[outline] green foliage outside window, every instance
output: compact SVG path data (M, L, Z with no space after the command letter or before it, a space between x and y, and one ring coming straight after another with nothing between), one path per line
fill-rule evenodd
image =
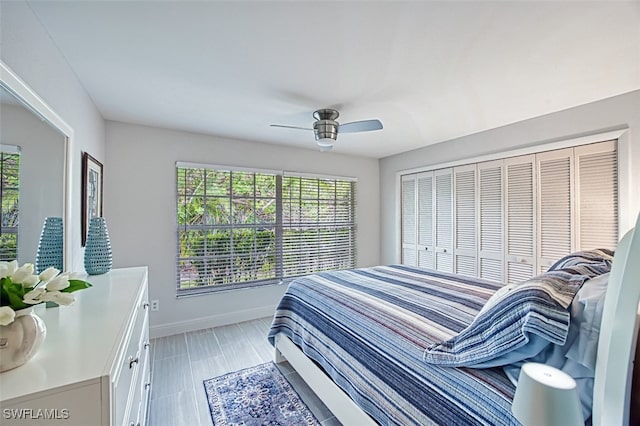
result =
M178 289L185 289L204 286L216 286L275 280L330 269L342 269L354 266L353 183L326 179L291 177L258 173L215 170L204 168L177 167L178 270ZM277 211L277 196L281 199L282 211ZM351 222L345 224L335 219L345 217ZM280 241L281 255L278 259L278 237Z
M0 224L0 261L9 261L17 259L19 215L18 203L19 199L19 177L20 153L12 153L0 152Z

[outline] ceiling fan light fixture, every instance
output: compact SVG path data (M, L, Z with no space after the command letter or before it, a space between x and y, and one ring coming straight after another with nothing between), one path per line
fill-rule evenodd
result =
M332 150L333 146L334 145L321 145L320 148L320 152L327 152Z
M317 140L317 144L321 147L329 147L329 148L333 147L333 145L335 141L335 139L330 137L322 137Z

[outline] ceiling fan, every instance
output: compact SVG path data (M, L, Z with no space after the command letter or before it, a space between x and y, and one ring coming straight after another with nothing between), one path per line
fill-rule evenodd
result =
M319 146L321 151L327 151L332 149L334 143L337 139L338 133L350 133L371 131L375 130L379 130L383 128L381 121L377 119L358 121L341 124L335 121L339 116L339 111L332 109L319 109L313 113L313 117L317 120L313 123L313 128L309 128L294 126L271 124L270 127L276 127L306 130L314 130L315 138Z

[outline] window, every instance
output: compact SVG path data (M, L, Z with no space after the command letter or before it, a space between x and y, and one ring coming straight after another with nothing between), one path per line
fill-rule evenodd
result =
M19 177L20 155L18 147L8 146L2 145L0 151L0 174L1 178L0 189L0 261L8 261L17 259L18 243L18 232L19 212L18 208L19 192Z
M355 266L355 181L351 179L290 174L281 172L228 168L177 163L177 220L178 224L177 293L181 295L276 283L289 278L325 270L350 268Z

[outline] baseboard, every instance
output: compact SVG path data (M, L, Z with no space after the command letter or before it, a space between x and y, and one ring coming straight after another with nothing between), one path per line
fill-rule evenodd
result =
M266 306L218 315L198 318L190 320L158 325L150 327L150 337L155 338L162 337L209 328L215 327L271 316L275 313L276 305Z

